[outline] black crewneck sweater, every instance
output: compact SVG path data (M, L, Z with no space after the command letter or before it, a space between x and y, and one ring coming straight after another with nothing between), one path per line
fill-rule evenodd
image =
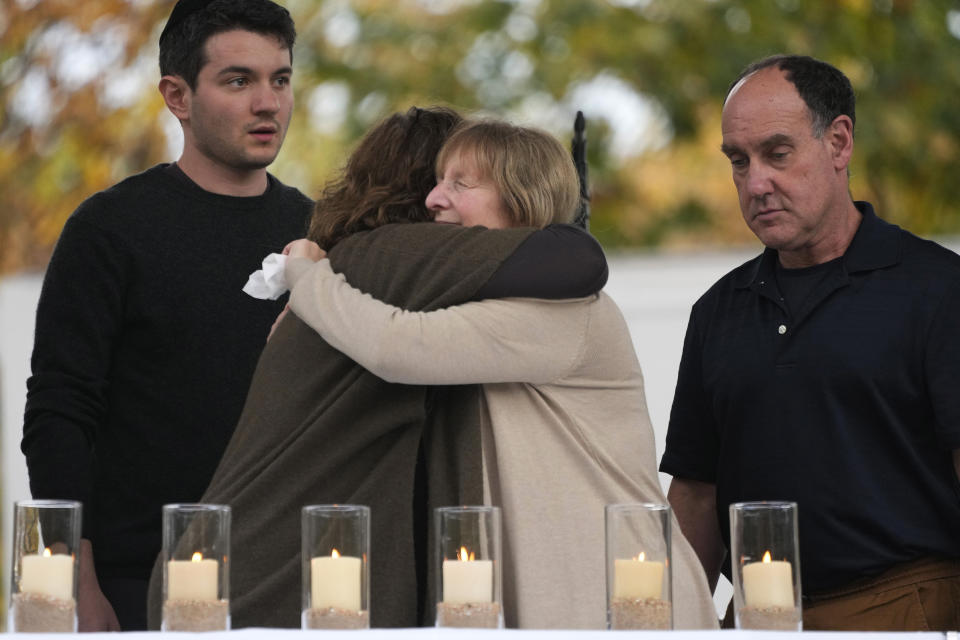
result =
M312 203L303 194L270 176L267 192L257 197L231 197L206 192L170 165L158 165L87 199L67 221L46 273L38 307L32 373L29 379L22 448L27 458L32 494L37 498L71 498L84 502L84 535L93 541L98 574L105 577L147 577L161 545L161 506L166 503L195 501L201 497L238 420L254 368L270 328L286 300L258 301L241 292L245 281L265 256L304 234Z

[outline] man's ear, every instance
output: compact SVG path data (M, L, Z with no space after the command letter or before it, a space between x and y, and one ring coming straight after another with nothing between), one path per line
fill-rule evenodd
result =
M190 102L192 96L192 92L186 82L182 77L173 75L167 75L162 77L159 83L158 88L168 108L175 117L182 121L189 120Z
M829 127L826 133L833 157L835 169L845 171L852 157L854 137L853 134L853 123L849 116L845 115L841 115L836 117Z

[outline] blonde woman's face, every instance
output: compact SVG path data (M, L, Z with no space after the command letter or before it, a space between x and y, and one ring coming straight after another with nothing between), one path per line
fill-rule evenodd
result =
M497 189L493 182L481 176L473 161L462 154L454 154L447 162L438 176L438 184L426 197L426 206L436 214L435 222L467 226L484 226L488 228L506 228L512 226Z

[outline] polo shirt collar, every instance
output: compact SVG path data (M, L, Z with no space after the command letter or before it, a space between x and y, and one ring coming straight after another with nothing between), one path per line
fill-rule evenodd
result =
M850 245L842 258L846 273L875 270L897 264L900 260L900 228L877 217L871 204L864 201L856 201L855 205L862 216L861 222ZM753 261L752 267L745 270L735 282L736 288L747 288L759 281L768 281L774 277L778 257L776 249L765 248L764 252Z

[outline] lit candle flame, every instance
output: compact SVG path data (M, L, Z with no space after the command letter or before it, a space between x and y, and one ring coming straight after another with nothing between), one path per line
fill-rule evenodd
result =
M644 562L645 560L645 554L644 552L640 552L636 558L637 561Z
M331 553L331 557L335 558L339 558L340 556L340 554L336 548L334 548Z
M771 563L771 555L769 550L767 550L764 555L762 559L763 564L764 563Z
M459 552L457 554L457 558L462 561L473 561L475 558L475 552L468 552L465 547L461 547Z
M43 557L51 557L52 555L51 549L48 546L47 549L46 547L42 553Z
M203 556L201 552L195 552L192 556L191 560L193 561L191 562L200 562L203 560Z

